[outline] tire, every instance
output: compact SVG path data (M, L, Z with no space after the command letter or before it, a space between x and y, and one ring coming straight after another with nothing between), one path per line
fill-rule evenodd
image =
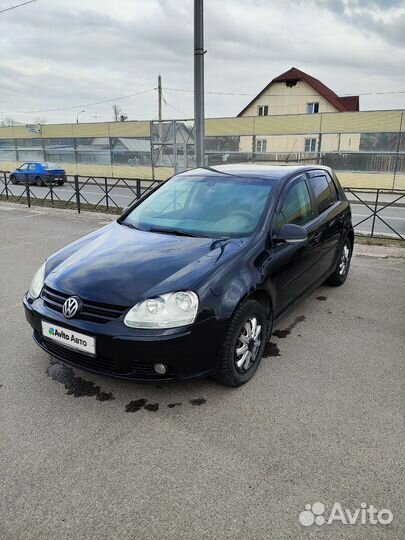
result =
M38 175L35 179L35 182L37 186L43 186L45 185L43 179L39 176Z
M57 183L58 186L63 186L64 184L64 180L58 180Z
M327 279L325 283L332 286L341 286L346 280L350 269L350 265L353 248L352 243L348 237L346 237L342 245L338 256L335 270L333 274Z
M233 316L228 327L224 343L219 355L218 364L218 372L214 377L216 381L224 385L232 387L238 387L249 381L253 376L257 370L261 361L267 338L269 334L269 322L265 307L259 302L255 300L247 300L239 306ZM260 342L255 344L253 337L257 330L260 325L260 332L255 339ZM242 351L238 354L235 350L247 346L246 350ZM244 341L239 340L243 337ZM256 325L253 323L256 319Z
M18 183L16 177L13 175L10 176L10 180L14 186L15 185Z

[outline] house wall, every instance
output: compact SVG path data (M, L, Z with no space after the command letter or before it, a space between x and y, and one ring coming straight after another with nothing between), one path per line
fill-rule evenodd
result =
M332 105L309 85L304 81L298 81L296 85L290 88L286 86L285 82L273 83L263 94L258 96L254 101L242 115L242 117L251 116L258 116L258 105L268 105L269 109L269 115L300 114L307 114L307 103L315 102L319 102L319 112L337 112L337 109Z
M304 81L298 81L294 87L287 87L285 82L273 83L263 94L258 96L241 117L258 116L258 106L269 106L268 116L278 115L307 114L307 103L319 102L319 113L330 112L339 112L336 108ZM305 138L318 138L318 134L314 134L266 137L257 135L257 139L265 139L267 143L267 152L305 152ZM338 134L323 134L321 150L326 152L341 151L359 151L360 135L343 135L339 138ZM240 152L252 152L252 137L241 137Z
M317 149L318 147L319 133L311 133L303 135L285 135L267 136L257 135L256 140L267 140L267 152L305 152L305 139L309 138L313 138L317 139ZM360 144L360 134L322 134L321 147L321 152L338 152L336 151L358 152ZM252 152L252 136L242 136L240 139L240 152Z

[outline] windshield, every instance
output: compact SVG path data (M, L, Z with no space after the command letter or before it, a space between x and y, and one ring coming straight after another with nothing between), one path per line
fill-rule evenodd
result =
M272 189L272 181L266 179L210 176L204 177L179 176L173 178L142 202L126 217L123 223L143 230L154 230L158 232L177 233L189 233L193 235L215 237L239 237L251 235L257 227Z

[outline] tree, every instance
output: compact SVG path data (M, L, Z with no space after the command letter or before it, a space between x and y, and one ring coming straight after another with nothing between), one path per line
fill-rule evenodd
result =
M113 117L114 121L118 122L119 121L123 121L127 120L128 116L122 110L118 105L114 105L112 106L113 112Z
M122 113L122 109L117 105L113 105L112 107L113 111L113 117L114 121L118 122Z
M17 121L10 117L4 117L2 121L1 120L0 125L4 127L5 126L7 127L21 125L21 123Z

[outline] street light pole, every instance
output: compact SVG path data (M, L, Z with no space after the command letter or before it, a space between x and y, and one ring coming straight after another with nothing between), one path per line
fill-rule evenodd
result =
M205 134L204 123L204 35L203 0L194 0L194 119L195 141L195 156L197 168L205 165L204 138Z
M78 112L76 118L76 123L79 123L79 116L80 114L85 112L85 110L82 110Z

